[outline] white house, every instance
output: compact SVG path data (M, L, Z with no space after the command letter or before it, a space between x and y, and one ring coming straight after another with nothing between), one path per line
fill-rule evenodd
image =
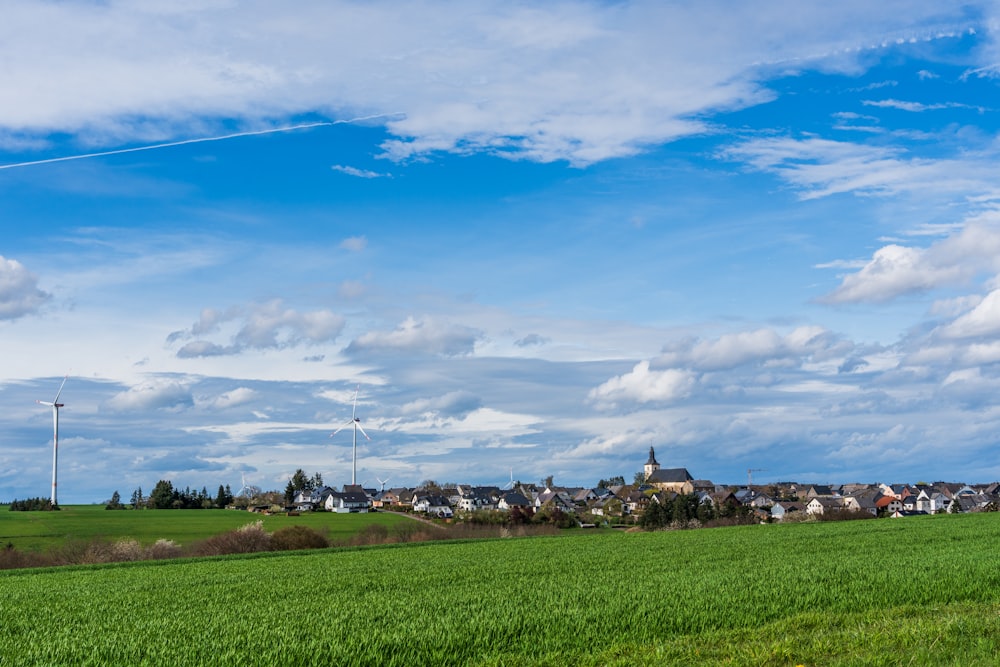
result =
M367 513L371 507L371 501L365 493L352 491L350 492L332 493L328 496L324 506L328 511L332 511L340 513Z
M806 514L823 514L826 512L834 512L844 509L842 499L838 497L832 497L818 496L812 498L806 506Z
M413 507L413 511L424 513L442 518L451 518L453 515L453 511L447 499L439 495L419 495L414 498Z

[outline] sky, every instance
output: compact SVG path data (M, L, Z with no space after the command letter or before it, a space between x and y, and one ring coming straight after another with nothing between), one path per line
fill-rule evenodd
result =
M370 487L413 486L426 481L500 485L512 479L586 487L618 474L631 481L654 446L658 462L721 484L796 480L807 483L1000 480L1000 339L1000 6L997 2L619 1L361 3L307 0L286 4L237 0L65 2L10 0L0 34L0 500L51 495L53 430L51 403L60 387L58 500L90 504L169 480L177 487L282 489L297 468L337 486L352 481L352 427L354 400L360 425L356 481Z

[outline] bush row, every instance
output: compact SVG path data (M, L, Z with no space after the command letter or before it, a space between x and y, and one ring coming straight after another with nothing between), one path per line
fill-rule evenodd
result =
M6 569L120 562L292 550L325 548L333 546L358 546L443 540L487 538L551 534L559 532L556 528L544 526L527 526L514 528L465 525L441 526L421 523L401 524L392 529L376 524L370 525L349 538L333 542L324 534L306 526L287 526L268 534L261 520L183 547L170 540L159 540L152 545L144 546L132 539L113 541L98 539L88 541L72 540L57 549L42 553L18 551L11 543L0 549L0 569Z

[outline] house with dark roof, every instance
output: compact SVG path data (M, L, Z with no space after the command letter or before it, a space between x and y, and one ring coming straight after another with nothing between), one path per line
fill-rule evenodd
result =
M825 485L813 485L808 488L805 497L808 499L819 497L831 497L837 495L831 486Z
M691 480L683 484L682 493L686 494L697 493L715 493L715 484L709 480Z
M806 504L806 513L819 515L829 512L836 512L844 509L843 503L841 497L823 496L815 496Z
M344 492L333 492L328 496L324 506L328 511L332 511L340 513L367 513L371 507L371 499L362 491L346 491Z
M497 503L497 509L507 511L517 507L524 509L529 507L533 504L527 497L520 493L515 491L507 491L502 494Z
M780 521L790 514L805 512L805 508L800 502L786 501L780 501L771 506L771 515L774 520Z
M413 505L414 512L421 512L426 514L443 518L451 518L453 514L452 508L447 498L438 494L419 494L414 498Z
M843 497L843 506L846 510L858 512L866 512L874 516L878 516L878 510L873 495L868 493L856 493L858 494L848 495Z
M694 480L693 478L686 468L671 468L667 469L661 468L656 470L646 479L646 483L664 491L672 491L679 494L684 492L684 485Z

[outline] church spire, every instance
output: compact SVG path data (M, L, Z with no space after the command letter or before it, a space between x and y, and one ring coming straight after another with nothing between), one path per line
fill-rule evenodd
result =
M647 480L654 472L655 472L661 468L655 458L653 446L650 447L648 462L644 466L644 473Z

